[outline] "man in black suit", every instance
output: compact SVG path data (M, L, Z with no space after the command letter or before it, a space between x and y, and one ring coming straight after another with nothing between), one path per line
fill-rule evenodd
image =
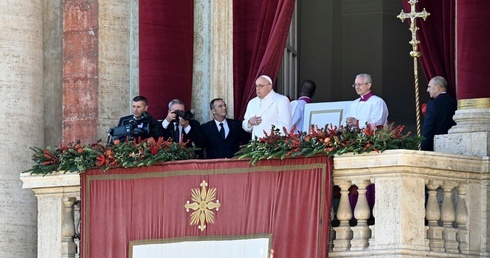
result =
M210 108L213 115L214 119L202 125L202 130L206 153L206 157L211 159L216 158L231 158L239 150L240 144L246 144L250 139L250 135L242 129L241 121L227 118L227 109L226 104L222 98L215 98L210 103Z
M453 119L453 117L457 108L457 102L454 98L447 94L447 82L442 76L436 76L430 80L427 90L432 100L428 102L422 132L424 139L421 145L421 150L425 150L432 151L434 146L434 136L440 134L447 134L449 129L456 124Z
M112 133L113 140L119 139L120 140L124 140L127 138L131 139L139 137L143 139L154 137L156 141L159 137L163 137L163 129L161 125L157 120L152 117L147 113L148 105L148 100L143 96L137 96L133 98L132 109L134 110L132 115L121 117L118 124L116 128L111 129Z
M203 148L203 140L201 134L201 127L200 123L196 120L192 119L193 115L189 112L186 112L184 103L178 99L174 99L169 102L168 108L168 113L166 118L162 122L163 132L165 139L171 138L175 142L185 142L189 141L186 146L190 146L192 143L199 148ZM202 150L195 153L202 158Z

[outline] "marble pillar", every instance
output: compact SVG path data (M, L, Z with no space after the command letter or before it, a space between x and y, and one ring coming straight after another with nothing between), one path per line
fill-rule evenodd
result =
M195 112L196 118L203 123L212 119L209 103L213 98L223 98L228 107L228 117L232 119L234 106L233 97L233 37L231 36L233 32L233 25L232 21L233 7L231 0L223 1L195 0L194 45L194 60L192 106Z
M134 0L129 1L125 0L98 0L99 7L98 20L99 27L98 50L98 87L97 91L98 99L97 139L101 139L106 140L108 130L117 125L120 117L128 115L132 113L132 98L138 95L139 91L138 82L139 78L138 73L138 1Z
M37 238L36 203L32 191L27 191L21 188L22 185L18 175L32 166L31 157L32 153L29 147L44 145L43 96L43 0L33 0L18 1L10 0L1 0L0 5L0 36L1 41L0 54L0 92L3 102L3 107L0 116L1 121L0 128L0 154L0 208L0 257L4 258L31 257L36 257L37 247Z
M82 1L78 0L68 0L63 2L63 110L62 133L62 141L65 144L79 140L84 144L89 144L97 141L98 101L99 69L98 65L99 59L99 0L93 0Z

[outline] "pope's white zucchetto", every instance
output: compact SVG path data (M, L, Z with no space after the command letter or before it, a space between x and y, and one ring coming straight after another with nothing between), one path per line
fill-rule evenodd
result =
M259 78L263 78L266 79L272 86L272 79L267 75L260 75Z

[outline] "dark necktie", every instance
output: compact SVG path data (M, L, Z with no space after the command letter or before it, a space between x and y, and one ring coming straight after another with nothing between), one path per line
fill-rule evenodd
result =
M218 124L220 125L220 132L219 130L222 139L225 140L225 131L223 125L223 123Z
M173 138L174 142L180 142L180 135L178 123L174 123L174 133Z

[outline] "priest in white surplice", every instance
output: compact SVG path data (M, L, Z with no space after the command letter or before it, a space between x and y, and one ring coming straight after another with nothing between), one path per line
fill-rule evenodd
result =
M242 126L245 131L252 133L252 139L255 140L257 136L259 138L264 136L264 131L270 134L270 132L272 125L280 129L281 133L283 133L283 127L290 131L291 129L291 116L289 100L286 96L276 93L272 88L272 81L270 77L266 75L260 75L255 84L257 97L254 98L248 103Z
M366 127L366 123L374 127L387 125L388 109L383 99L373 94L371 91L372 80L370 74L360 74L355 77L355 82L352 86L360 97L352 102L349 106L346 113L346 125L350 128L362 128Z

